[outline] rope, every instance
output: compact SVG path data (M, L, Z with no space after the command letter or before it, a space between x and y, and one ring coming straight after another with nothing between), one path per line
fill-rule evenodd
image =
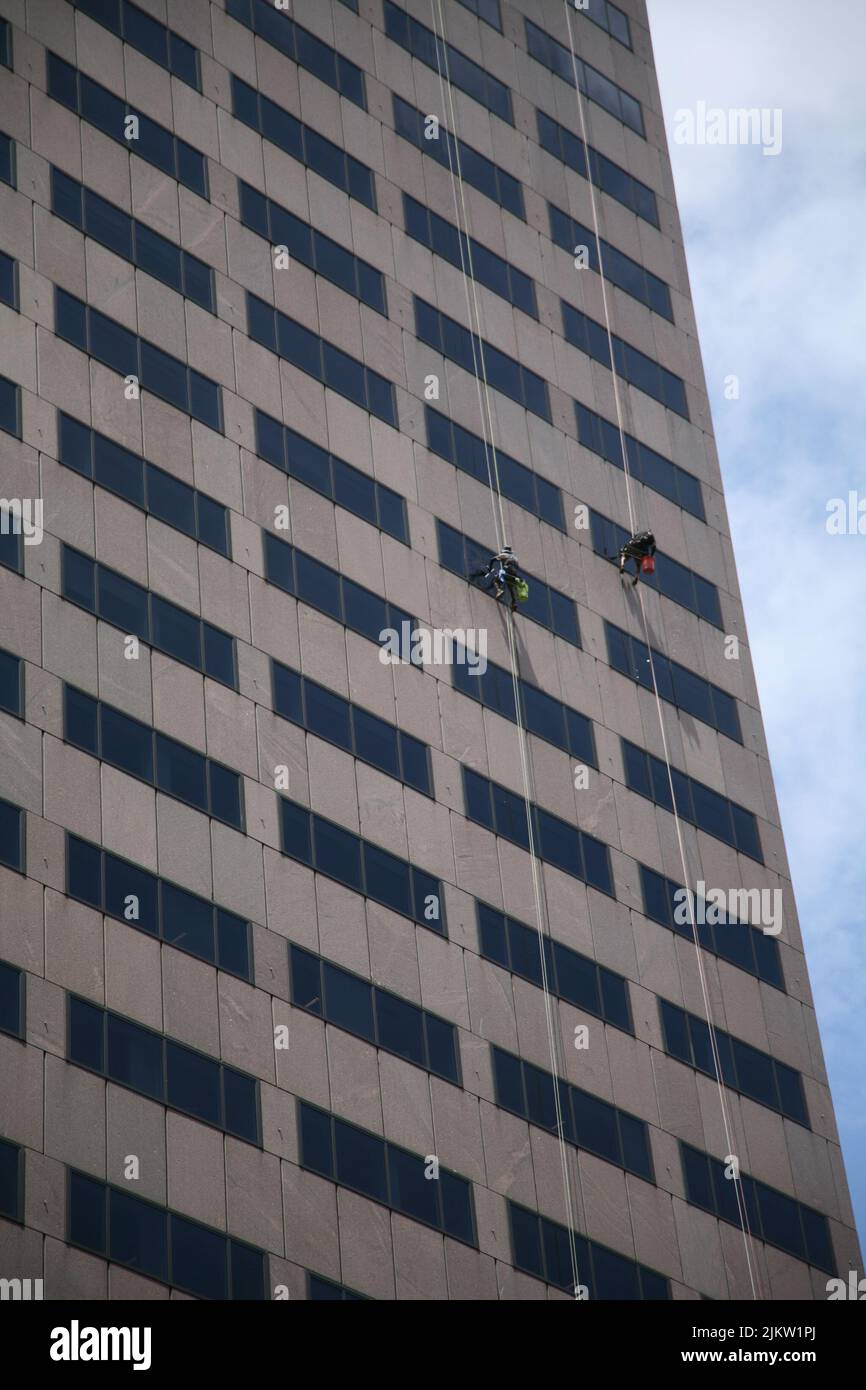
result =
M431 0L431 5L440 89L449 110L455 156L452 160L451 138L447 139L448 160L461 252L461 265L473 346L473 358L495 530L500 548L505 543L506 529L494 439L494 421L481 332L481 314L474 269L457 128L457 117L449 68L442 0ZM523 723L513 618L509 612L507 620L512 681L523 779L528 841L531 864L548 1045L551 1064L556 1124L562 1174L573 1291L576 1299L579 1295L579 1283L574 1209L569 1168L569 1151L566 1140L559 1084L559 1076L565 1076L565 1068L561 1063L548 978L544 928L545 910L531 803L531 777L527 736ZM478 329L478 355L481 365L480 377L474 343L476 322ZM464 235L461 229L461 207L466 230L464 255Z
M567 26L582 140L585 156L598 258L619 433L622 452L627 501L632 535L637 531L620 388L615 356L596 191L590 158L584 102L580 85L569 2L563 0ZM729 1154L734 1155L732 1126L722 1080L721 1063L703 959L695 918L693 894L689 890L687 897L701 991L710 1038L724 1131ZM682 826L678 811L671 762L642 586L638 584L638 597L666 766L684 883L690 885ZM752 1237L738 1166L734 1181L745 1255L753 1300L759 1297L753 1264Z

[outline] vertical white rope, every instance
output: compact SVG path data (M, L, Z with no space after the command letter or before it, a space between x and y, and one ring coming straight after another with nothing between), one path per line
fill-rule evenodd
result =
M461 267L467 300L471 337L476 336L473 325L477 324L478 349L481 365L480 377L473 342L473 357L495 529L502 545L506 534L503 503L496 457L492 403L484 358L481 315L473 264L468 212L460 162L458 126L449 69L442 0L431 0L431 13L436 40L437 66L444 107L446 99L450 115L451 134L447 142L449 167L461 255ZM579 1298L579 1277L576 1244L574 1206L569 1168L569 1159L559 1086L560 1075L565 1081L565 1070L560 1061L546 959L542 888L531 803L531 781L526 732L523 725L513 619L509 612L507 617L512 681L523 779L528 840L533 883L545 1015L566 1215L566 1221L574 1298ZM452 137L459 184L459 200L451 149ZM461 206L466 245L464 257ZM446 65L443 79L442 62Z
M702 949L699 941L682 827L678 811L664 717L656 674L642 587L638 584L638 597L646 643L675 823L677 839L687 898L702 997L710 1036L723 1126L729 1155L734 1156L733 1131L723 1085L720 1056L707 983ZM626 492L632 535L637 532L619 379L614 352L614 346L595 183L593 179L584 103L580 83L569 2L563 0L583 147L589 187L607 334L626 487ZM759 1297L753 1265L752 1238L738 1165L734 1182L746 1261L753 1300Z

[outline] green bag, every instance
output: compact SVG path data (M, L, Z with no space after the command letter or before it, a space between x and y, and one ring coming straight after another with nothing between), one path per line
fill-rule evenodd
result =
M514 598L519 602L523 602L527 601L529 594L529 587L527 581L522 578L518 578L514 581L513 588Z

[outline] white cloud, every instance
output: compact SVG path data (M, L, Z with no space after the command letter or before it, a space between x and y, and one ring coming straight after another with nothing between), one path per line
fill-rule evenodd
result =
M808 959L855 1206L866 1229L866 1126L861 1062L866 953L862 922L866 890L866 603L866 537L829 537L825 528L827 499L855 489L866 498L866 278L862 270L862 230L866 223L866 86L862 79L862 55L866 48L866 6L835 0L760 0L689 0L686 17L682 0L649 0L650 19L699 327L751 644ZM672 139L674 112L703 102L724 107L782 107L784 149L775 159L755 147L678 146ZM728 372L740 376L741 399L726 402L721 385Z

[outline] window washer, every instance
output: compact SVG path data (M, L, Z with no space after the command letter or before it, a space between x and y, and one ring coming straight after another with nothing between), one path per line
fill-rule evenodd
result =
M489 589L492 584L494 597L501 598L507 587L511 600L511 612L515 611L518 602L524 602L528 599L529 589L527 581L519 574L517 558L509 546L505 546L491 558L486 569L475 574L472 578L481 578Z
M621 575L625 575L625 569L628 559L635 560L635 574L632 583L637 584L641 573L648 574L654 573L655 565L656 542L653 533L649 531L642 531L633 535L619 551L619 570Z

